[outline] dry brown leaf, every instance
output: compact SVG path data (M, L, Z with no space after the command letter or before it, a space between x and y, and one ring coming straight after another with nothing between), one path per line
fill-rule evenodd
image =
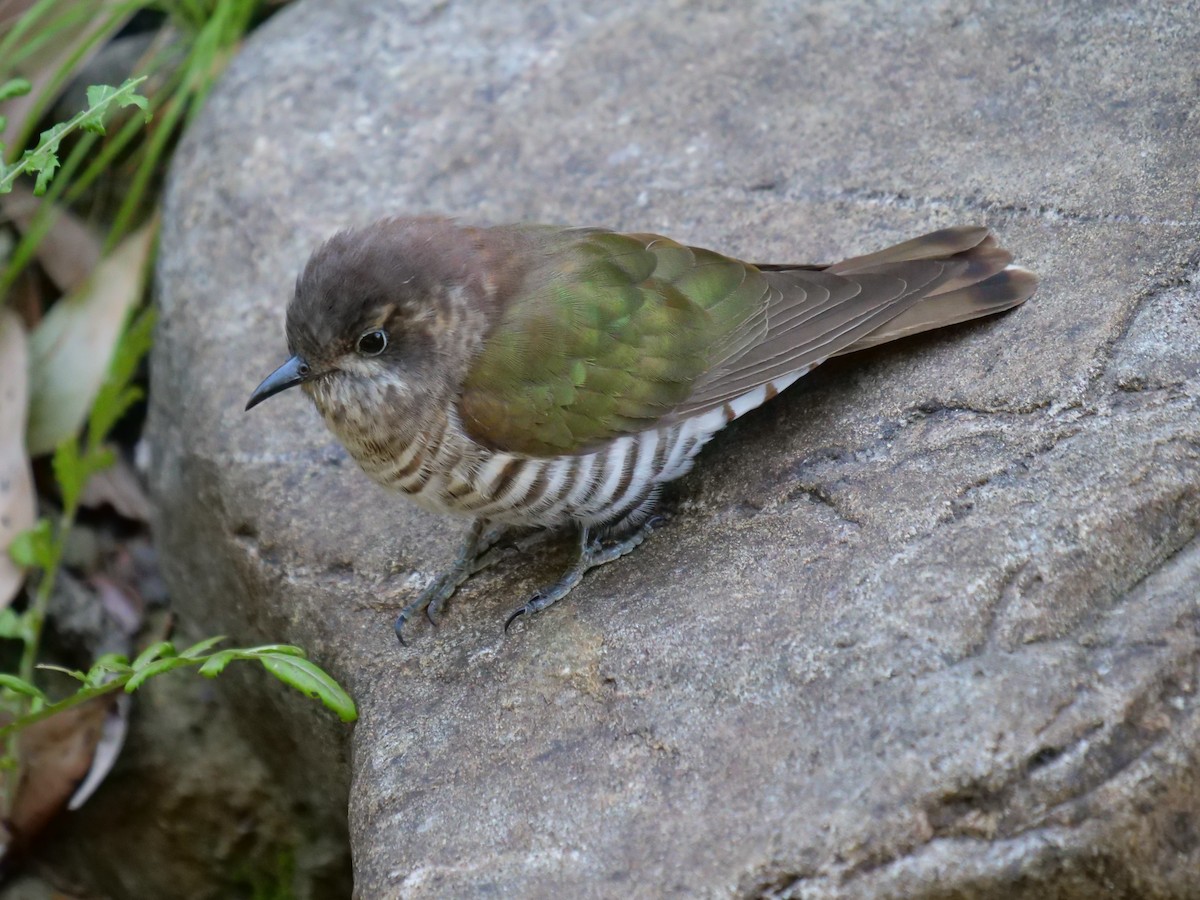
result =
M34 268L30 267L20 273L9 290L7 298L7 307L17 314L26 330L30 330L40 322L44 306L48 286Z
M116 700L115 695L104 695L40 721L21 732L19 740L19 754L22 761L21 775L12 812L8 823L18 844L27 845L66 805L91 768L96 748L104 732L105 723Z
M90 230L82 220L66 209L56 208L51 226L37 247L36 256L46 274L62 292L68 294L79 290L100 261L102 248L100 238ZM23 234L28 230L44 201L20 185L15 185L10 193L2 198L4 211Z
M129 715L132 698L126 694L120 693L115 696L115 702L102 724L100 737L95 747L90 766L85 777L72 794L66 807L72 811L78 810L95 792L111 771L117 760L124 745L128 733Z
M28 355L24 330L16 314L6 309L0 309L0 608L9 605L24 580L24 571L9 558L7 549L15 535L33 525L36 513L35 494L32 476L23 438L25 430L28 394Z
M86 484L80 498L80 505L93 510L108 505L124 518L148 524L150 516L150 503L137 475L123 457L118 456L114 465L93 475Z
M57 444L78 432L105 376L112 353L130 309L141 297L145 272L158 220L153 220L125 239L110 256L102 260L83 289L55 304L30 337L30 401L27 445L33 457L53 450Z

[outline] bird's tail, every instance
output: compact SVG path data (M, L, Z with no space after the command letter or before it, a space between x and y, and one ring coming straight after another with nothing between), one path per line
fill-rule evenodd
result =
M841 355L926 331L997 313L1022 304L1037 289L1038 279L1033 272L1012 264L1013 255L1001 247L993 234L983 226L961 226L933 232L874 253L845 260L829 267L826 271L840 275L895 272L898 264L925 259L953 260L965 263L964 268L902 313L836 353Z

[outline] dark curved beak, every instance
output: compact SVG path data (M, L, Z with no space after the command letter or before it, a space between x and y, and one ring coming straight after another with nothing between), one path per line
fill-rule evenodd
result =
M270 397L309 379L312 375L311 368L305 360L298 356L292 356L272 373L254 390L245 408L247 411Z

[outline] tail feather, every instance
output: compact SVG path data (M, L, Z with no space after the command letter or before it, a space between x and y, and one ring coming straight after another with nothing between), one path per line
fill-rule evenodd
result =
M1032 271L1011 265L982 281L947 292L939 291L928 296L878 329L841 350L836 355L854 352L927 331L999 313L1019 305L1035 292L1039 279Z
M847 275L876 270L898 263L930 259L947 259L976 250L982 250L997 246L996 239L985 226L957 226L930 233L872 253L844 260L828 267L827 271L833 274Z
M966 267L956 276L948 279L926 296L930 298L949 293L985 280L1005 270L1013 261L1013 255L1008 251L997 246L976 247L971 251L958 257L966 263Z

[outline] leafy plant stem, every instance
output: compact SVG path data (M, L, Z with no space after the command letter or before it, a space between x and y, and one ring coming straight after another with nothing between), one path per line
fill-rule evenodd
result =
M64 509L56 529L56 537L53 543L55 564L43 572L27 614L27 628L23 638L24 644L18 674L25 681L32 682L46 616L50 600L53 593L64 541L74 523L76 508Z
M11 742L22 729L95 698L115 691L124 687L133 674L129 673L98 686L83 688L55 703L44 704L15 719L0 729L0 737Z
M113 12L98 26L92 26L92 30L57 68L52 79L40 88L37 101L30 113L25 119L23 131L19 132L13 143L14 148L26 146L38 121L46 108L61 92L63 86L85 57L100 42L111 36L121 25L135 4L123 4L131 9L121 8ZM76 128L86 115L80 114L70 120L68 124L74 123Z
M92 105L74 116L62 125L56 136L59 141L72 132L84 126L85 122L95 119L98 113L109 107L135 95L134 87L146 80L146 75L136 79L131 79L97 104ZM33 151L27 151L0 179L0 193L7 192L20 175L33 171L36 166L37 153Z
M59 170L59 176L51 185L28 227L23 230L20 238L4 266L0 268L0 304L4 301L17 278L35 256L38 246L53 226L57 213L56 199L69 182L75 170L86 158L98 136L93 134L83 134L76 143Z
M214 679L233 661L257 661L280 680L320 701L347 723L356 720L357 712L352 700L332 679L304 657L303 652L295 646L274 644L242 649L224 649L209 653L197 652L202 648L210 649L220 638L212 638L176 656L173 645L165 642L160 645L162 655L144 655L131 664L121 656L98 663L89 673L68 673L86 682L76 692L57 702L39 705L0 728L0 739L11 742L20 731L38 722L95 698L119 690L134 691L150 677L185 667L197 667L202 675Z

